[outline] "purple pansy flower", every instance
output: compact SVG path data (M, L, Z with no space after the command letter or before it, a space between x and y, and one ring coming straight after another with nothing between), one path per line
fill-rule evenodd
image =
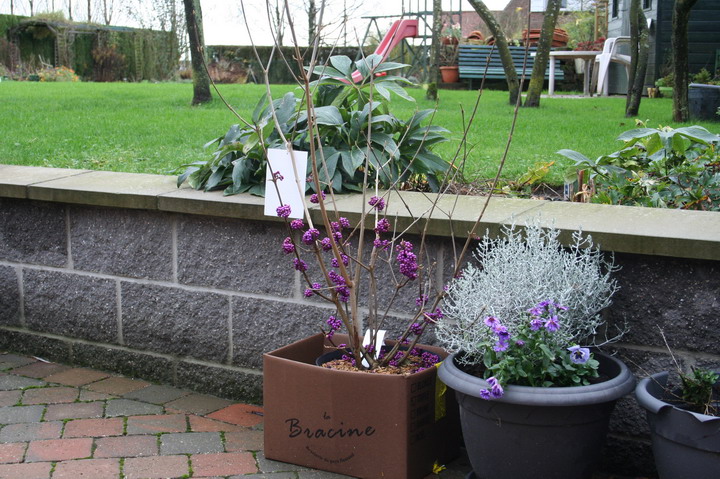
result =
M588 348L583 348L578 345L574 345L566 349L570 352L570 357L572 362L576 364L583 364L587 362L590 358L590 352Z

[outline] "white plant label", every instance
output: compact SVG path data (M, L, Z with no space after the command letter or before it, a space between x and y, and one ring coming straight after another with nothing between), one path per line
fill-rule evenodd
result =
M377 358L380 351L384 343L384 338L386 334L387 330L378 330L374 347L374 350L372 354L373 358ZM364 335L363 345L368 346L371 341L371 331L369 328ZM364 367L369 367L367 360L363 359L362 363Z
M294 150L291 155L287 149L269 149L267 159L264 212L265 216L277 216L277 208L282 205L289 205L291 209L290 217L302 219L304 215L304 206L305 176L307 169L307 152ZM273 182L273 173L279 174L281 179L276 182L277 188ZM299 181L295 174L295 170L299 176ZM292 166L294 157L295 167Z

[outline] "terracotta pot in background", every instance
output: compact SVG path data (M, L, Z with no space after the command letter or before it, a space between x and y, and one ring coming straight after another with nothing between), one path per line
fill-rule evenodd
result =
M444 83L457 83L459 80L459 66L441 66L440 69L442 81Z

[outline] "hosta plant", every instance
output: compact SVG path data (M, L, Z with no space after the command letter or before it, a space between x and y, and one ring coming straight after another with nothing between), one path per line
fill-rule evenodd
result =
M191 187L207 191L221 189L227 194L247 192L264 196L266 159L264 152L269 148L283 148L288 140L296 150L310 151L309 141L314 141L318 152L320 182L326 190L331 189L336 192L362 191L365 178L377 179L380 187L389 188L398 184L400 188L438 191L443 175L449 170L449 164L431 151L435 145L446 140L445 129L432 125L424 125L434 110L417 111L409 119L400 119L392 114L392 100L415 101L402 87L410 81L390 73L406 65L383 61L379 55L371 55L354 63L346 56L331 56L330 65L315 66L311 72L321 77L312 83L310 91L315 130L311 132L308 121L308 97L302 89L271 101L263 95L254 111L251 123L233 125L226 134L209 142L205 147L216 146L212 159L185 165L185 170L178 178L178 186L187 181ZM353 77L356 70L363 78L356 83ZM315 191L314 182L308 182L308 190Z
M496 239L483 238L475 253L475 258L449 286L443 307L444 317L437 322L437 336L450 351L459 353L456 361L488 380L491 387L481 395L487 399L501 397L503 384L534 386L568 386L588 384L597 374L598 362L593 358L588 346L596 343L595 336L605 333L600 312L611 303L610 298L617 288L616 281L610 277L615 265L593 246L592 239L574 231L571 247L566 250L558 240L559 230L543 229L535 224L529 224L522 230L514 226L505 227L503 236Z

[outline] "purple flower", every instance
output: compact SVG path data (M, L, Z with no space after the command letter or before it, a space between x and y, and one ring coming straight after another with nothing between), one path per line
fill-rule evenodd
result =
M493 348L495 352L503 352L507 350L508 349L508 345L507 341L500 339L502 340L498 340Z
M497 399L497 398L501 398L504 394L504 390L500 384L496 383L492 388L490 392L493 397Z
M559 329L559 325L557 316L553 316L547 320L544 325L545 328L550 332L554 332L558 330Z
M299 219L295 219L290 222L290 228L294 230L298 230L303 229L305 225L304 224L303 220Z
M390 241L388 240L375 239L373 243L375 248L383 250L387 250L390 245Z
M340 226L339 222L333 222L335 221L331 222L331 230L334 232L341 231L341 224Z
M277 217L288 218L291 212L291 207L288 205L283 205L276 208Z
M423 352L421 356L422 361L425 366L428 367L436 364L440 361L440 357L439 356L429 352Z
M290 237L286 237L284 241L283 242L282 248L284 253L287 254L293 253L295 251L295 247Z
M500 324L498 319L496 317L492 316L487 316L484 320L484 324L491 328L494 332L495 331L497 326Z
M342 234L340 231L336 231L332 233L332 235L334 239L338 244L342 243L342 238L343 240Z
M280 181L284 180L284 176L278 171L273 173L273 177L276 181Z
M417 306L424 306L425 304L428 300L428 295L424 294L421 294L415 301Z
M299 271L303 272L307 270L308 268L307 264L302 260L294 257L293 262L294 268Z
M417 273L418 267L416 255L412 251L414 246L410 242L404 240L396 247L397 253L397 260L399 264L399 269L402 274L412 280L416 279L418 275Z
M590 358L590 352L588 348L583 348L578 345L574 345L566 349L570 352L570 357L572 362L576 364L583 364L587 362Z
M317 204L319 203L319 199L318 194L315 193L310 196L310 200L308 200L312 203ZM321 192L321 196L323 200L324 200L326 196L325 193L326 192Z
M491 377L486 380L491 387L490 394L493 398L499 398L503 396L504 392L503 388L495 377Z
M342 228L349 228L351 227L350 223L348 219L344 217L340 217L339 220L339 222Z
M368 203L369 205L374 207L377 211L382 211L385 207L385 200L382 198L377 196L373 196L369 199Z
M530 321L531 327L530 327L532 331L538 331L543 325L543 321L537 318L535 318Z
M480 397L485 400L490 400L491 398L490 391L487 389L482 389L480 392Z
M509 339L510 335L506 327L502 325L498 325L494 330L498 337L500 341L506 341Z
M515 344L519 347L523 347L525 344L526 343L522 340L516 340Z
M309 228L303 235L302 240L304 244L311 245L320 235L320 231L315 228Z
M410 327L410 332L413 334L418 335L422 334L423 330L422 324L418 323L413 323Z
M313 290L308 288L304 290L303 295L306 297L312 297L314 294Z
M385 218L381 218L377 223L375 229L376 234L385 233L389 231L390 225L389 221Z

